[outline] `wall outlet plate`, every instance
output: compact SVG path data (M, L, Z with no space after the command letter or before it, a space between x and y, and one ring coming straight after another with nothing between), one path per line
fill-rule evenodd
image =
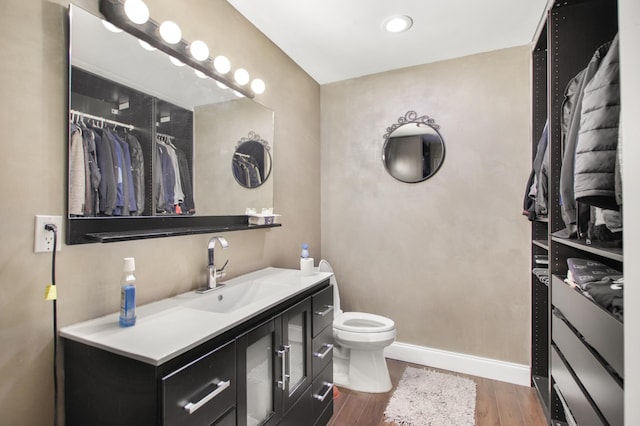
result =
M62 216L40 215L36 215L35 218L34 241L34 253L49 252L53 252L54 235L53 231L49 231L45 229L45 224L54 224L57 229L57 234L56 251L61 251L62 241Z

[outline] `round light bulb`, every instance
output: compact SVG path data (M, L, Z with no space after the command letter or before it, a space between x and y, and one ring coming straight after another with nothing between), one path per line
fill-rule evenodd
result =
M150 45L150 44L143 40L139 39L138 41L139 43L145 50L152 51L156 50L156 48Z
M172 63L176 66L181 67L185 65L182 61L179 60L174 57L170 56L169 58Z
M234 80L240 85L245 85L249 82L250 78L249 74L245 69L239 68L234 73Z
M228 85L227 87L224 83L217 81L216 82L217 86L222 89L228 89Z
M182 36L180 28L175 22L171 21L165 21L160 25L159 30L160 34L164 41L170 44L175 44L181 41Z
M255 94L263 94L266 88L264 81L260 79L254 79L251 83L251 88Z
M209 50L208 46L202 40L197 40L192 42L189 48L191 54L196 60L203 61L209 58Z
M384 27L388 32L397 33L407 31L413 24L413 20L409 16L403 15L401 16L396 16L392 17L385 21Z
M204 79L208 78L208 76L202 72L198 70L194 70L195 74L200 78Z
M225 74L229 72L231 68L231 65L229 59L224 56L217 56L214 60L214 69L221 74Z
M117 27L111 23L105 20L102 20L102 22L105 28L112 32L117 33L119 33L123 31L123 30Z
M149 18L149 10L145 3L141 0L126 0L124 4L124 9L125 13L130 20L136 24L143 24L147 22Z

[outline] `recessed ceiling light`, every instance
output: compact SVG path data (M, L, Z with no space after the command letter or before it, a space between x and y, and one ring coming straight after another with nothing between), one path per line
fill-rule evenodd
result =
M403 32L408 30L413 26L413 21L410 16L402 15L396 15L398 16L393 16L386 19L383 24L384 27L388 32L395 33Z

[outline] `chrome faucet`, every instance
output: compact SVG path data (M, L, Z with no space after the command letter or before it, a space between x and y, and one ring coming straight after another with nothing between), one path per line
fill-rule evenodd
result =
M230 247L226 239L218 236L213 236L210 240L208 244L208 256L207 279L207 284L205 290L210 290L222 286L216 281L225 276L226 273L225 269L229 261L228 260L224 263L223 267L218 270L215 265L214 258L214 253L215 249L216 241L218 241L223 249Z

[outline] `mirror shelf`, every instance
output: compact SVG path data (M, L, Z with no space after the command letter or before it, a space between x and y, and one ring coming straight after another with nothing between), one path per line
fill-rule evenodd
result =
M282 224L254 225L248 225L248 216L244 215L236 216L204 216L182 217L137 217L121 218L115 223L107 218L72 218L73 226L67 227L67 244L106 243L144 239L212 233L238 231L278 227Z

